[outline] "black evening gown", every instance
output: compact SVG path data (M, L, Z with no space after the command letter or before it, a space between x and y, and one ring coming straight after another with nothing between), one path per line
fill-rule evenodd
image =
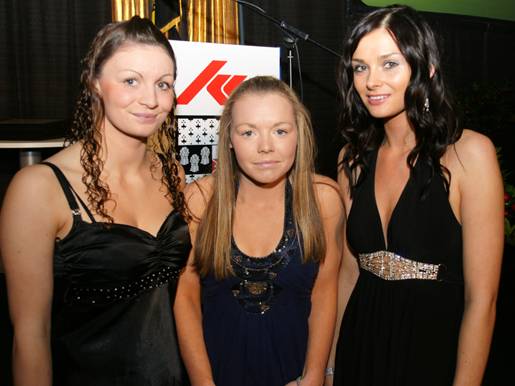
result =
M352 386L451 386L455 369L459 330L463 309L462 229L451 208L442 178L434 174L430 184L425 186L432 169L421 161L416 163L391 217L387 230L387 240L384 239L375 197L374 179L377 150L370 154L370 167L356 191L348 218L347 231L348 242L355 256L386 250L407 259L439 266L436 280L424 279L395 279L385 280L360 264L360 274L344 315L337 347L334 385Z
M220 280L211 275L202 280L203 321L204 337L213 373L216 386L283 386L292 381L302 374L306 353L309 330L308 321L311 309L311 293L318 270L318 264L313 262L301 263L301 248L293 220L291 187L287 184L284 229L282 238L274 252L264 257L253 257L245 255L233 242L232 257L233 276Z
M177 278L186 261L191 246L186 223L178 212L172 210L155 236L134 226L96 222L90 212L74 191L62 172L54 165L45 163L53 169L62 187L70 206L73 224L69 234L55 243L54 264L54 297L52 313L52 349L54 386L161 386L186 385L187 381L179 353L172 310ZM81 214L82 209L88 216L91 222L83 221Z

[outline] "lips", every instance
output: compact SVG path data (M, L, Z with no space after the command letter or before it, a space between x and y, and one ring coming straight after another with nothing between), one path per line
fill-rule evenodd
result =
M145 122L151 122L155 121L158 116L157 114L151 113L131 113L139 120Z
M254 162L254 165L261 168L270 168L275 166L280 162L276 161L270 160L264 160L266 161L262 161Z
M149 119L152 118L154 118L158 115L151 113L134 113L132 114L139 118Z
M389 94L380 94L376 95L367 95L367 99L370 105L378 105L384 102L389 96Z

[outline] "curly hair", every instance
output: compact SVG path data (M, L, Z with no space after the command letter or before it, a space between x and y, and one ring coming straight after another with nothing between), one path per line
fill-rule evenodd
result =
M115 23L110 23L100 30L94 39L82 63L83 68L80 79L80 92L76 104L70 131L67 137L67 144L81 142L80 162L84 170L82 180L86 188L87 199L94 211L109 222L115 221L107 212L105 205L107 201L112 200L109 186L100 178L104 167L101 129L105 116L103 101L94 86L107 60L112 57L121 46L127 43L135 43L162 47L176 64L174 52L167 39L150 20L134 16L131 20ZM184 197L180 187L181 181L176 160L174 105L165 120L155 135L153 150L162 168L162 182L167 188L167 196L176 210L180 212L183 216L188 217L184 201Z
M345 42L339 69L338 82L342 107L340 119L341 125L341 133L347 145L339 166L345 173L350 183L350 194L354 193L355 189L368 171L367 155L381 144L384 138L384 129L382 121L371 116L354 87L353 76L352 56L362 38L373 30L384 28L390 33L411 68L411 77L404 96L405 109L416 138L416 144L407 157L408 166L411 170L416 162L424 162L430 166L431 173L424 186L427 187L436 173L442 176L447 192L450 184L450 173L440 161L448 146L455 143L461 136L462 130L458 125L440 68L440 56L434 33L422 16L413 9L407 6L392 5L388 7L378 9L364 16L352 30ZM423 198L426 189L421 192ZM426 107L429 102L430 109Z

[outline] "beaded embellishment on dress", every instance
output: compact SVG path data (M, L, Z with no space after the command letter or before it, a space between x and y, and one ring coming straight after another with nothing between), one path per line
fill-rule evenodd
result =
M274 300L281 290L275 280L280 271L287 266L290 261L299 247L298 240L295 229L291 207L291 186L287 183L285 202L285 222L283 235L277 248L268 256L256 258L247 256L240 251L233 240L232 256L231 261L233 270L236 277L240 279L239 282L232 287L232 294L246 311L250 313L263 314L267 312L273 304Z
M388 251L379 251L371 253L359 253L359 263L360 267L368 271L385 280L406 280L410 279L429 280L438 280L438 275L441 264L430 264L408 259Z
M74 286L70 287L66 295L66 303L71 304L107 304L116 301L135 297L148 290L166 285L172 280L176 280L179 276L181 269L176 267L164 267L158 271L141 278L133 282L126 283L111 287L78 287Z

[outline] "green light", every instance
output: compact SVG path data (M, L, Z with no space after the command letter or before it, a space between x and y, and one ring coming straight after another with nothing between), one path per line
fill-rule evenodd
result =
M515 0L405 0L400 3L410 6L420 11L425 11L439 13L444 13L482 17L515 21ZM380 7L386 6L392 4L392 0L362 0L363 3L369 6Z

